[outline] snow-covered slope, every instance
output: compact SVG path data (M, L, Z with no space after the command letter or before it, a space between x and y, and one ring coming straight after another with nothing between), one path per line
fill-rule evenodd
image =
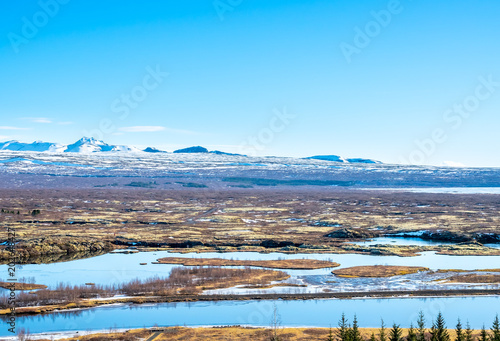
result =
M124 186L132 181L130 177L143 178L142 182L149 183L153 177L158 179L158 188L170 188L181 182L205 183L213 189L226 188L247 188L241 185L258 188L264 186L298 186L333 187L345 189L350 188L467 187L493 187L500 188L500 168L461 168L341 162L284 157L231 155L211 153L156 153L140 152L136 153L94 152L84 153L72 152L60 153L3 150L0 154L0 188L7 186L30 188L37 186L52 188L60 186L90 188L108 186L116 183ZM98 150L105 146L98 144Z
M376 164L381 164L382 162L376 160L361 158L344 158L340 156L336 155L319 155L315 156L307 157L306 159L318 160L345 163L357 163Z
M84 137L74 143L69 145L64 145L55 143L36 141L32 143L24 143L17 141L9 141L0 143L0 151L44 152L53 153L81 153L85 154L89 153L104 152L161 153L167 153L153 147L149 147L143 150L137 148L124 145L111 145L91 137ZM314 160L358 164L381 164L382 162L374 160L361 158L346 158L336 155L317 155L309 157L303 159L308 160ZM228 153L220 151L210 151L206 148L199 146L176 150L172 153L179 154L205 154L233 156L245 156L238 154Z
M147 148L143 150L143 152L150 153L165 153L167 152L158 149L154 147L147 147Z
M347 162L352 163L361 163L376 164L380 164L383 162L379 161L370 159L358 158L349 158L348 157Z
M68 145L64 152L72 152L87 153L91 152L112 151L113 147L101 141L91 138L84 137L73 144Z
M23 151L46 152L50 152L55 153L64 151L66 146L60 144L47 142L37 141L30 143L23 143L18 141L12 140L14 141L9 141L0 143L0 150L19 151Z
M42 152L56 153L65 152L87 153L96 152L136 152L141 151L138 148L121 145L110 145L102 141L91 138L84 137L71 145L64 145L56 143L37 141L30 143L25 143L17 141L9 141L0 143L0 150L11 151Z
M319 155L315 156L307 157L306 159L320 160L327 161L340 162L344 163L348 161L347 160L340 156L336 155Z

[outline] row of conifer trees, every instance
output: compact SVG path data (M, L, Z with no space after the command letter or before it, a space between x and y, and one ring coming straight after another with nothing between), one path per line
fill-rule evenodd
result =
M404 336L403 331L399 324L393 324L391 328L387 328L383 320L381 322L381 326L376 336L373 332L368 341L500 341L500 326L498 314L497 314L489 331L483 326L477 338L467 321L465 328L459 318L455 327L455 335L453 339L451 338L441 311L433 322L430 328L426 328L426 321L423 312L420 312L415 326L412 323ZM351 324L343 313L334 332L331 328L327 341L366 341L361 335L356 315L355 315Z

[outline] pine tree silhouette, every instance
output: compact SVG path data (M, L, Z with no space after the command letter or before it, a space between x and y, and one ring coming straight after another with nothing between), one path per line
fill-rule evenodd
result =
M495 318L491 329L492 335L490 336L490 340L493 341L500 341L500 325L498 313Z
M402 330L398 325L394 323L392 329L391 327L389 341L402 341Z
M431 341L449 341L450 339L448 332L446 328L444 319L441 313L442 312L439 312L433 325L431 329Z
M461 323L460 318L459 318L457 322L456 329L455 327L456 336L455 340L458 341L465 341L465 336L463 332Z

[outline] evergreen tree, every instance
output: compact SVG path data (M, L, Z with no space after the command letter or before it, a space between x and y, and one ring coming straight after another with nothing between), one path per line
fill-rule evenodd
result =
M368 341L377 341L375 334L374 335L373 331L370 337L370 340Z
M332 329L330 326L329 333L329 334L327 338L327 341L335 341L335 340Z
M426 331L425 324L425 320L424 315L422 311L421 312L420 310L419 315L417 322L417 326L418 330L417 335L417 341L426 341L426 337L425 335Z
M343 312L338 323L337 334L340 341L349 341L349 330L348 321Z
M402 330L399 325L398 325L394 323L393 326L390 331L389 341L402 341Z
M431 334L431 341L449 341L450 339L448 332L446 328L444 319L441 313L442 312L439 312L433 325L430 332Z
M484 323L480 333L480 341L488 341L488 334L485 328Z
M457 322L456 329L455 327L456 335L456 341L465 341L465 336L462 327L460 319L460 317Z
M492 335L490 336L490 340L493 341L500 341L500 325L499 318L498 314L497 314L494 320L493 324L491 328Z
M388 340L386 338L385 329L386 331L385 325L383 319L381 319L381 328L379 330L379 341L384 341Z
M437 338L437 329L434 323L433 323L429 331L430 337L430 341L438 341Z
M472 330L468 321L467 321L465 333L465 341L474 341L475 338L474 338L472 334Z
M361 341L363 340L360 333L358 324L357 317L358 316L354 315L353 323L351 328L350 329L349 341Z
M406 340L409 341L417 341L417 334L415 329L412 323L411 322L410 327L408 330L408 334Z

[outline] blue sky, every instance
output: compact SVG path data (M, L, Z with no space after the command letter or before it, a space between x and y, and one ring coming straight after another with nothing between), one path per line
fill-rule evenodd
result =
M0 13L0 141L14 139L30 142L36 139L70 144L84 135L92 135L109 143L159 147L168 150L194 145L255 155L306 156L324 154L372 158L386 162L443 165L500 166L498 129L500 125L500 47L498 43L500 3L495 0L439 2L425 0L377 1L212 0L152 1L43 0L3 3Z

